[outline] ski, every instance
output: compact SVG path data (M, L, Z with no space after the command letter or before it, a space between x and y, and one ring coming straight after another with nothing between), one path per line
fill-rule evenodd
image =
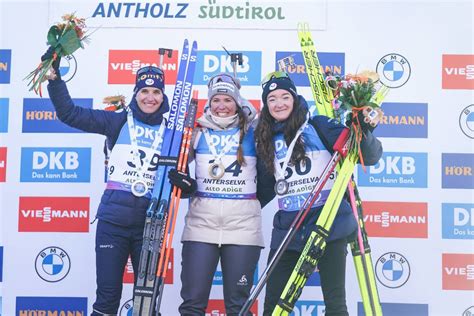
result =
M151 301L157 302L155 308L158 313L161 302L162 295L171 247L172 235L172 231L174 231L174 223L177 214L178 208L174 207L176 204L176 196L172 197L173 192L177 193L173 186L166 180L162 190L160 203L164 206L160 210L166 212L166 220L160 236L160 251L158 252L157 267L154 267L157 280L154 285L154 293ZM166 166L165 173L166 177L171 168L179 168L179 157L183 145L182 141L186 131L190 132L186 124L190 124L186 117L195 116L197 112L188 110L191 102L192 89L195 69L197 56L197 42L194 40L189 57L185 79L182 88L181 96L178 103L179 109L175 124L175 130L179 132L179 139L174 139L170 151L170 156L174 157L178 157L178 161L175 162L173 166ZM179 190L179 196L181 196L181 190ZM158 216L162 216L159 212Z
M334 153L318 179L309 195L304 202L297 214L284 238L268 264L265 270L260 277L258 282L251 292L249 297L240 311L238 316L244 316L249 311L270 275L284 252L285 251L313 205L319 197L319 195L327 181L333 172L341 158L346 156L348 148L347 144L349 136L349 129L345 128L340 135L333 147Z
M351 253L352 253L362 299L363 307L366 315L382 315L382 311L372 263L371 255L371 251L368 240L368 236L365 229L365 224L363 218L362 202L357 188L354 181L352 179L348 185L348 190L353 212L358 224L357 238L350 243Z
M324 115L333 118L334 116L334 111L331 102L333 98L332 92L325 83L325 79L321 67L310 31L307 23L298 23L298 37L299 39L307 74L309 79L311 89L316 106L319 115Z
M167 221L168 213L167 214L169 196L171 192L171 185L167 180L168 169L176 166L179 147L183 133L184 116L186 112L189 100L182 99L185 85L190 90L190 85L186 83L188 65L191 61L191 57L189 53L189 45L186 39L183 45L178 71L177 79L169 113L168 120L164 123L166 127L163 139L163 150L161 155L158 159L158 167L156 172L155 183L150 204L147 210L143 238L143 243L138 271L136 271L136 283L133 291L134 295L133 315L154 315L155 310L156 288L157 279L156 275L162 239L165 232L164 228ZM196 52L197 45L193 43L194 60ZM191 62L194 66L195 61Z
M175 225L181 197L181 189L174 187L171 195L167 221L165 229L165 235L162 242L162 246L160 252L160 259L157 272L158 282L156 282L158 289L154 291L157 295L156 299L157 303L156 309L158 313L160 307L164 285L164 281L166 277L174 232ZM193 97L189 105L184 126L183 136L178 159L177 170L181 172L186 172L189 153L191 145L193 130L194 130L198 104L198 92L194 90Z
M286 286L272 315L286 315L290 313L299 297L307 280L314 270L324 251L327 237L347 187L351 197L351 203L355 217L358 222L358 241L351 243L351 247L366 315L382 315L380 303L374 275L367 235L364 227L361 206L357 207L354 195L355 183L349 183L357 160L356 155L349 155L345 160L340 169L335 183L326 203L316 224L317 228L311 234L300 258ZM334 118L334 112L332 108L333 94L326 84L311 36L308 25L301 23L297 27L306 67L318 113ZM380 104L388 92L388 88L382 87L372 99L374 103Z

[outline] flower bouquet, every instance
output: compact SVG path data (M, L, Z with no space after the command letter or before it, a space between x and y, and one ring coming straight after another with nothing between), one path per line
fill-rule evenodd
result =
M349 152L353 153L357 153L363 165L363 161L360 149L360 143L364 134L361 124L361 120L374 128L383 115L383 111L379 107L381 100L389 90L386 87L380 84L377 73L369 71L365 71L356 75L348 75L341 77L328 75L326 78L326 83L333 92L334 96L332 103L336 117L350 128L350 132Z
M125 97L122 95L119 95L115 96L110 96L106 97L103 99L103 103L107 105L106 106L103 110L110 111L116 111L121 110L126 108Z
M37 68L31 72L25 79L30 80L28 84L30 87L29 91L33 90L33 91L41 96L41 85L48 77L48 72L51 68L54 62L59 58L73 54L78 49L84 47L83 43L89 41L89 35L86 35L86 30L85 19L76 17L74 14L67 14L62 17L63 22L53 25L49 30L47 36L47 44L55 49L52 57L41 61Z

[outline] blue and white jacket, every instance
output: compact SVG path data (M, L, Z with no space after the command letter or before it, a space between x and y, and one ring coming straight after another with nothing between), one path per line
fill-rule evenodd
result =
M293 171L288 179L290 186L290 191L278 200L279 209L274 216L271 244L272 249L277 249L287 232L307 194L311 191L314 178L320 176L322 170L327 164L333 152L332 148L345 126L325 116L316 116L310 119L302 134L306 150L306 160L311 160L301 166L291 167ZM334 181L334 176L325 186L319 199L307 215L289 246L288 250L302 251L310 232L316 227L316 223ZM344 198L341 203L327 241L336 240L350 236L358 227L348 200ZM257 196L263 207L275 197L274 186L276 182L274 175L269 173L262 160L258 158L257 165ZM375 165L382 155L382 144L368 131L360 144L365 165ZM282 141L282 124L273 132L277 150L277 159L285 154L278 154L278 142ZM307 106L306 101L300 95L300 106Z
M49 82L48 89L50 98L55 108L58 117L63 123L86 132L100 134L106 136L113 155L113 147L117 141L122 129L128 129L127 122L127 111L115 112L102 110L90 109L75 106L70 96L65 82L61 80L54 80ZM122 190L106 189L103 194L97 212L97 218L108 222L127 227L134 226L143 226L145 219L145 213L149 203L149 198L145 197L136 197L130 192ZM169 110L168 98L164 94L164 100L159 110L151 114L144 113L139 108L134 95L129 106L138 125L157 127L162 123L164 114Z

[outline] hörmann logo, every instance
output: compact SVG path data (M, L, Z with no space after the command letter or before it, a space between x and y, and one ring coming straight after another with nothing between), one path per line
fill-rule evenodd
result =
M57 114L50 99L34 98L23 98L23 112L22 133L82 133L82 131L71 127L59 121ZM73 101L75 105L90 109L93 107L93 99L89 98L79 98L81 99L74 98Z
M87 316L87 297L22 297L18 296L16 299L16 316Z
M442 254L442 289L447 290L466 290L470 291L474 290L474 254L448 254L444 253L446 254Z
M474 89L474 55L442 55L442 89Z
M89 232L89 210L90 201L89 197L19 197L19 232Z
M382 106L384 113L383 117L377 128L374 132L374 135L378 137L411 138L428 138L428 103L398 103L384 102Z
M157 50L109 50L108 82L110 84L135 84L137 70L142 67L151 65L154 66L159 67L159 60L160 58ZM165 71L165 84L172 84L176 83L177 73L178 50L173 50L171 58L164 54L162 69Z
M275 69L278 70L284 67L285 62L290 64L285 68L294 82L298 86L310 86L310 81L308 77L304 57L302 52L290 51L277 51L276 54ZM338 76L345 76L345 53L339 52L318 52L317 55L320 62L321 70L325 73L329 72Z
M474 179L473 175L474 163L474 154L470 153L442 153L442 188L472 189L474 189Z
M7 49L0 49L0 84L6 84L10 83L11 63L11 50Z
M427 203L405 202L383 202L363 201L364 217L364 221L369 235L376 237L388 237L411 238L428 238L428 216Z

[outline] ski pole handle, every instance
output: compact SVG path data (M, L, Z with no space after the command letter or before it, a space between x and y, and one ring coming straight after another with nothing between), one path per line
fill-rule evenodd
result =
M170 58L172 57L173 50L172 49L164 48L159 48L159 49L158 53L160 57L159 64L159 68L162 69L163 62L163 58L165 54Z
M333 146L333 148L334 152L338 152L342 157L346 156L348 152L348 143L350 132L349 128L344 128Z
M154 212L157 207L159 201L158 200L156 197L153 197L150 202L150 203L146 212L147 216L152 216Z

